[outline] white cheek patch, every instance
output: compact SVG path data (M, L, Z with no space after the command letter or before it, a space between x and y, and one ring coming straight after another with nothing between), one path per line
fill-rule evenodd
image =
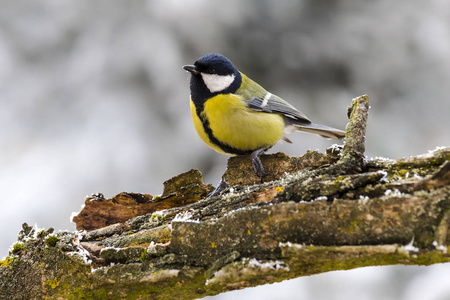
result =
M235 76L234 74L228 75L223 75L211 74L201 73L201 75L206 86L212 94L213 93L222 91L226 89L234 82Z

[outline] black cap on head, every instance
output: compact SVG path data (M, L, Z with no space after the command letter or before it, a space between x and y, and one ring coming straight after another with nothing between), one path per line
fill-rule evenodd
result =
M198 109L202 109L203 103L214 95L221 93L226 94L235 92L240 88L242 81L242 77L239 71L234 66L229 59L220 54L212 53L201 57L192 65L186 65L182 67L184 69L192 74L190 83L191 95L192 100Z
M194 64L196 66L196 70L199 72L212 74L223 75L227 75L236 74L237 70L229 59L222 55L214 53L210 53L203 56L198 59Z

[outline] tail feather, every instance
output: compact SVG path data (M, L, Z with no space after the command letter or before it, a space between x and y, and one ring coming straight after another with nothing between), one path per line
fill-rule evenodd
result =
M329 138L333 139L342 140L345 136L345 131L340 130L335 128L319 124L312 123L308 124L294 124L296 123L288 125L285 129L285 134L289 134L294 132L295 131L300 131L317 134L325 138Z

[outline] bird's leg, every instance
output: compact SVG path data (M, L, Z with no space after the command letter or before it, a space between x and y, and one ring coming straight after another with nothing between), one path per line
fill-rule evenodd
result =
M214 191L207 195L207 198L213 197L218 195L224 190L228 188L229 188L229 184L224 180L222 178L218 185Z
M251 153L251 161L253 165L254 170L257 175L258 176L262 179L266 174L263 167L262 163L259 156L263 154L266 150L267 149L263 148L261 149L255 150L255 151Z

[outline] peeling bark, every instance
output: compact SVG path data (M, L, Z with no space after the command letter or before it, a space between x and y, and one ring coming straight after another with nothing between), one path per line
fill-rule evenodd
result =
M262 183L255 175L249 159L245 156L230 158L224 178L233 186L218 196L205 199L205 195L212 190L211 186L203 184L200 172L193 170L179 175L165 183L164 193L160 198L147 195L122 193L112 199L100 199L99 203L87 198L85 210L74 218L78 228L84 228L90 232L68 232L38 231L25 224L9 256L0 263L0 290L7 299L39 298L90 299L194 299L227 291L330 271L391 264L426 265L450 261L448 253L450 212L450 147L438 149L427 154L397 160L385 159L368 159L364 157L364 138L369 106L368 96L361 96L352 101L344 146L329 148L326 154L308 151L303 157L291 158L280 153L261 157L265 168L270 174ZM96 224L91 221L99 212L100 205L116 205L121 220L102 214L102 221ZM150 210L139 216L143 207ZM135 215L129 219L130 211Z

